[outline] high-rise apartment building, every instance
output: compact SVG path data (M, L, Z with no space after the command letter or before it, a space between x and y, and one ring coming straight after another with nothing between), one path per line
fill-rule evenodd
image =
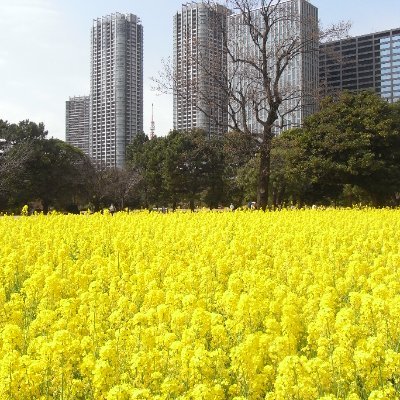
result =
M89 131L90 109L90 96L77 96L75 97L70 97L68 101L66 101L66 142L78 148L87 155L89 155Z
M173 108L174 112L174 129L186 131L195 128L202 129L210 135L217 135L226 132L227 126L227 97L221 84L226 78L227 61L224 36L226 32L226 20L228 13L228 9L221 5L211 6L203 2L188 2L175 14L173 22L173 38L174 96Z
M369 34L321 44L320 49L320 80L326 93L339 92L345 90L353 91L372 90L390 102L400 101L400 28L381 32Z
M262 40L255 44L254 35L241 13L231 15L228 19L228 46L232 57L228 57L228 68L232 93L230 104L230 115L242 129L246 123L248 131L255 133L262 133L262 125L257 121L257 117L266 122L269 111L267 96L261 74L258 69L262 65L268 69L271 82L275 80L278 59L282 66L287 60L287 65L283 70L278 81L278 91L282 100L276 125L273 129L275 133L292 128L301 126L305 117L315 112L317 107L316 97L318 86L319 69L318 58L319 43L318 34L318 9L306 0L288 0L278 3L271 2L267 7L270 29L267 40L265 53L267 60L263 62L263 55L257 46L262 46ZM261 32L265 31L264 11L260 8L252 11L250 16L251 22ZM246 64L232 60L246 59ZM273 93L273 83L269 83ZM250 60L257 66L252 67Z
M99 168L110 167L123 167L125 163L126 149L135 135L143 130L143 28L139 18L132 14L116 13L94 20L91 33L91 80L90 91L91 95L90 118L90 131L89 152L92 159Z

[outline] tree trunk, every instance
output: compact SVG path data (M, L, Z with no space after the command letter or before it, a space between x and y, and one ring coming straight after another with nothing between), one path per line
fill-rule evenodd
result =
M285 194L285 185L280 186L273 191L273 203L274 209L281 209L283 205L283 202Z
M278 204L278 199L279 197L278 190L275 189L275 191L273 188L272 193L272 204L274 209L277 208Z
M43 214L47 215L48 214L49 206L49 202L46 200L42 200Z
M271 135L266 134L268 135L264 135L264 141L261 146L260 153L259 175L258 179L257 196L257 201L258 207L265 211L268 205L269 183L270 179L271 165L271 141L272 143Z

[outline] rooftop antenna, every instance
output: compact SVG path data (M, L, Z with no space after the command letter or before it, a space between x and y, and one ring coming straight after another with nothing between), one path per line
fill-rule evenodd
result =
M150 130L150 139L154 139L156 137L155 132L155 128L154 115L153 102L152 104L152 116Z

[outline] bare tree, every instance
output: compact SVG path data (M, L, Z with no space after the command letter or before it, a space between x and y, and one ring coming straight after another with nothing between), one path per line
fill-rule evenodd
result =
M138 171L128 167L124 169L110 169L94 170L93 176L91 178L92 201L96 210L109 205L114 202L120 210L124 209L126 203L133 199L138 192L142 176Z
M186 81L181 96L190 85L196 85L197 107L211 119L223 113L227 113L226 123L227 129L241 132L252 137L257 144L259 161L257 192L257 202L262 209L267 208L270 182L272 138L283 129L298 126L304 117L316 111L318 95L318 72L319 50L321 41L327 41L346 35L349 27L349 23L340 23L323 30L318 27L317 10L308 1L258 0L225 0L225 6L232 12L228 19L227 26L223 40L227 59L226 70L217 73L215 64L196 55L199 70L206 76L210 85L219 87L227 100L225 103L215 98L214 93L205 87L205 91L195 82ZM157 88L164 91L171 89L177 92L177 81L181 78L168 62L164 67L163 74L155 80ZM219 3L211 0L207 1L209 8L215 8Z
M2 150L0 153L0 194L8 196L13 182L17 179L23 179L23 167L24 163L28 160L32 153L31 145L31 141L27 141L20 144L19 145L18 149L10 148Z

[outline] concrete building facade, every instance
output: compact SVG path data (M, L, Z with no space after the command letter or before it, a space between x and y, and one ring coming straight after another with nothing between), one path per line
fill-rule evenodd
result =
M221 5L210 6L202 2L189 2L182 5L182 9L176 13L173 19L173 76L174 83L173 106L173 129L185 131L196 128L204 130L210 135L217 135L225 133L227 129L227 97L221 84L227 78L227 60L224 42L224 37L226 30L227 16L229 12L227 8Z
M121 168L125 165L126 149L136 134L143 131L143 28L140 20L136 15L116 13L101 18L95 19L92 26L91 35L90 124L89 154L98 168Z
M70 97L68 101L66 101L66 142L80 149L84 154L89 155L89 144L90 98L89 96L76 96L74 97Z
M320 49L320 80L325 94L346 90L351 91L372 90L390 102L400 101L400 28L391 30L369 34L321 44Z

